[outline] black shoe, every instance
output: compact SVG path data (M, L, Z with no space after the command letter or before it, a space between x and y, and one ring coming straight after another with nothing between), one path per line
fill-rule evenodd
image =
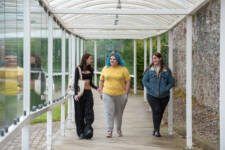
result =
M85 138L87 139L91 139L93 136L93 131L94 130L90 129L86 131L88 132L85 133Z
M91 139L93 136L93 128L89 125L87 125L84 130L84 135L86 139Z
M85 137L83 133L82 132L79 136L80 139L85 139Z
M156 130L154 133L154 136L157 137L161 137L161 135L159 131L160 130Z
M155 130L153 130L152 135L155 136Z

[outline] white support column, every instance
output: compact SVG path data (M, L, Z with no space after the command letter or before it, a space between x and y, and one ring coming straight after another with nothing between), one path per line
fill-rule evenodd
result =
M225 31L225 27L224 29L225 23L225 0L221 0L221 5L220 12L221 10L220 21L220 56L220 94L219 99L220 103L219 107L220 105L220 150L224 150L225 148L225 113L225 91L225 69L224 71L225 65Z
M75 73L76 61L75 56L76 56L75 52L76 54L76 46L75 48L76 45L75 44L76 40L74 35L72 35L72 55L71 53L72 57L72 66L71 64L72 70L71 68L72 72L72 76L74 77Z
M71 78L73 73L72 72L72 36L70 33L69 38L69 78ZM68 118L67 116L68 123L71 123L72 117L72 98L69 98L68 103Z
M83 46L84 42L83 44L83 39L81 39L81 58L83 56L84 52L84 44Z
M160 36L161 35L157 36L157 52L161 52L161 41Z
M23 83L24 88L23 91L23 110L26 111L26 115L29 115L30 113L30 1L24 0L24 37L23 58L24 73L23 78L24 78ZM24 150L29 150L29 123L27 123L22 129L22 142L21 149Z
M48 100L52 105L53 93L53 75L52 77L53 71L53 20L52 16L49 16L48 19ZM52 146L52 110L49 110L47 113L47 150L51 150Z
M134 81L133 85L134 83L134 94L138 93L137 92L137 64L136 66L137 62L136 64L137 59L136 46L136 40L133 40L133 49L134 47L133 51L134 55L133 53L134 59L134 68L133 66L134 71L133 69L134 75L134 80L132 81Z
M171 136L173 133L173 91L171 88L170 95L170 100L168 106L168 132ZM173 35L171 29L168 33L168 37L169 51L169 67L173 73Z
M186 39L186 128L187 148L190 149L192 148L192 16L187 16L186 21L187 26Z
M72 70L71 68L72 72L72 76L74 79L75 75L75 70L77 64L78 66L79 63L76 64L76 44L75 46L76 42L76 39L74 35L72 37ZM74 115L75 117L75 113L74 102L73 98L71 98L72 100L72 106L71 107L72 111L71 109L72 117L72 121L73 123L75 119Z
M94 40L94 82L96 86L97 84L97 42L98 41Z
M76 47L77 61L77 65L80 64L80 54L79 41L79 37L75 38L77 39L76 42Z
M147 39L145 39L144 42L144 71L147 67ZM144 101L147 101L147 95L146 97L147 91L146 93L146 89L144 86Z
M61 59L62 67L61 65L62 69L61 67L62 71L62 80L61 85L62 83L61 88L62 88L61 90L62 96L65 96L65 58L66 60L65 55L65 41L66 43L65 39L66 41L65 35L66 35L64 30L62 30L62 46L61 44L62 48L62 54ZM65 103L61 104L61 135L64 136L65 134Z
M153 49L152 38L150 38L149 45L149 64L153 63L152 62L152 57Z

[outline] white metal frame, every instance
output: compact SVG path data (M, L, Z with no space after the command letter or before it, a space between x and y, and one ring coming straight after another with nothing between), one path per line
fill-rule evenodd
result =
M77 65L80 64L80 41L79 43L80 39L78 36L76 39L76 54L77 58L76 56L77 61Z
M53 20L52 16L48 16L48 103L49 101L51 105L52 104L53 98L53 75L52 77L53 71ZM52 110L49 110L47 113L47 132L46 137L47 141L47 150L51 150L52 146Z
M152 38L150 38L149 43L149 64L153 63L152 62L152 58L153 50Z
M192 16L187 16L186 21L187 25L186 40L186 128L187 148L190 149L192 148Z
M94 82L96 86L97 84L97 42L98 41L94 40L94 73L95 71L94 78Z
M83 39L81 39L81 43L80 47L81 51L81 58L83 56L84 52L84 46Z
M161 42L160 35L158 35L157 38L157 52L159 52L160 54L161 50Z
M133 69L134 75L134 81L133 79L134 83L133 82L134 86L134 94L137 94L137 59L136 44L136 40L133 40L133 55L134 59L133 57L134 61L134 68L133 66L134 71Z
M150 10L144 9L134 9L130 10L116 9L89 9L71 8L61 9L63 8L59 9L52 9L52 12L55 14L83 14L100 15L117 15L115 14L122 15L187 15L189 14L189 10L181 9L148 9Z
M170 100L168 106L168 132L171 136L173 133L173 89L171 89L170 92ZM168 32L168 36L169 52L169 67L171 70L172 73L173 71L173 34L171 30Z
M61 43L62 49L62 55L61 59L62 67L61 65L62 69L61 67L62 71L62 75L61 90L62 96L65 96L66 93L65 88L65 68L66 66L65 61L66 55L65 51L66 53L66 34L64 30L62 32L62 45ZM65 103L62 103L61 106L61 135L64 136L65 134Z
M23 93L24 97L23 104L23 108L25 112L26 110L26 115L29 116L30 114L30 8L30 2L26 0L24 0L24 47L23 52L24 74L23 87L24 85ZM21 149L24 150L29 150L29 122L27 122L25 126L22 129L22 141Z
M144 42L144 71L147 67L147 39L145 39ZM147 95L145 94L147 94L146 90L147 91L145 87L144 88L144 101L147 101Z
M221 0L221 5L220 12L221 10L220 21L220 56L220 91L219 97L220 121L220 150L224 150L225 148L225 142L224 144L225 138L225 103L225 70L224 72L225 64L225 39L225 27L224 29L225 23L225 0Z
M73 74L72 69L72 35L69 35L69 54L68 52L69 56L69 79L73 77L72 74ZM67 120L69 124L71 123L72 119L72 98L69 98L68 103L68 115Z
M75 52L78 52L76 48L76 43L77 45L76 41L77 41L75 36L73 34L72 36L72 67L71 71L72 69L72 75L71 75L74 79L75 75L75 69L77 65L78 67L79 63L79 58L77 57L76 59L76 55L78 56L80 55ZM75 116L74 118L75 114L74 102L73 98L71 98L72 100L72 104L71 108L72 110L71 109L72 115L71 115L72 117L72 122L76 121L75 120ZM77 59L77 63L76 61Z

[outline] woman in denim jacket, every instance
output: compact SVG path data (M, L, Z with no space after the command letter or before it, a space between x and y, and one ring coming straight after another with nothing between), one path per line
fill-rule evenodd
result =
M142 80L143 85L146 87L147 91L147 98L148 102L151 107L153 114L153 121L154 127L153 136L160 137L160 126L164 111L169 101L170 95L170 90L173 86L174 84L174 80L172 76L171 70L166 66L165 65L161 54L157 52L158 53L153 54L152 58L152 62L146 70L145 70L143 79Z

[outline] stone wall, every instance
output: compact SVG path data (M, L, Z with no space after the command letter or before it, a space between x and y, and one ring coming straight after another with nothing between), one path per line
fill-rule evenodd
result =
M216 149L218 148L219 138L219 119L218 115L219 111L219 49L220 15L220 0L212 0L197 12L193 17L193 57L192 76L193 108L193 134L194 138L199 139L207 142L202 142L210 145ZM174 74L176 82L176 90L174 93L174 117L175 126L180 129L185 130L185 115L186 111L185 106L186 103L185 98L186 74L186 20L184 20L176 26L173 30L174 56Z

